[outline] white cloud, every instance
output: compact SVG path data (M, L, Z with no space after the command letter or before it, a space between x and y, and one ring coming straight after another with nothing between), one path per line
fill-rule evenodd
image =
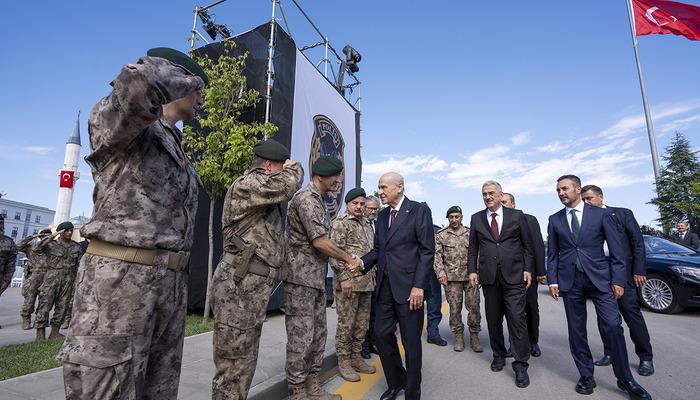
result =
M407 181L405 191L406 195L415 198L419 198L425 196L424 181Z
M41 155L45 155L54 151L53 147L32 146L27 146L22 148L24 149L23 150L31 153Z
M529 132L524 131L517 134L511 138L511 141L513 145L521 145L526 143L529 142L531 136Z
M363 163L363 172L369 175L381 175L387 172L394 171L405 176L426 173L432 173L446 170L448 166L447 162L433 155L419 155L415 156L402 157L390 156L388 160L372 163Z
M697 114L684 118L674 120L664 124L659 127L658 131L661 133L672 133L678 131L683 131L687 129L696 124L700 123L700 114Z
M559 140L554 142L546 145L536 147L536 150L540 152L547 153L554 153L558 152L567 148L567 145L562 144Z
M644 113L640 113L635 115L623 117L611 126L600 132L597 136L609 139L618 139L628 136L638 130L645 128L646 122ZM654 122L679 115L681 115L700 108L700 102L695 101L685 103L659 106L651 111L652 118Z

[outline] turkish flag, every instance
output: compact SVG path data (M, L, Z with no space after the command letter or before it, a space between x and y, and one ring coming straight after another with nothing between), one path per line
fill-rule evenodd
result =
M672 34L686 37L691 40L700 40L700 8L699 6L664 0L632 0L635 24L636 35L663 34Z
M74 184L74 171L70 170L61 170L60 173L60 182L59 187L62 188L73 188Z

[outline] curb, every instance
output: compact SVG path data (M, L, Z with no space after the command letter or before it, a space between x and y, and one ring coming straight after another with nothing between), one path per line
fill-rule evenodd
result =
M275 376L251 388L248 399L251 400L273 400L286 399L288 394L286 374L282 373ZM320 380L323 385L332 378L337 375L337 354L334 352L324 356L320 373Z

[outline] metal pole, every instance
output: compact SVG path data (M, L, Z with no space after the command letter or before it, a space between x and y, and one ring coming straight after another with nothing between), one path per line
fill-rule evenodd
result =
M197 6L194 11L194 18L192 30L192 35L191 39L190 50L194 49L195 44L197 29L196 31L197 25L197 20L199 9Z
M328 38L326 37L324 37L325 50L324 61L324 74L327 79L328 77L328 62L329 64L328 55L328 44L329 46Z
M273 69L274 44L275 28L276 23L275 18L275 13L276 5L280 0L272 0L272 6L271 27L270 38L268 48L268 65L267 74L266 97L266 102L265 121L267 124L270 120L271 96L273 73L272 69Z
M648 137L650 145L653 166L656 184L660 176L660 165L653 128L651 113L649 108L643 76L637 44L637 41L632 0L627 0L627 5L633 46L637 68L641 91L646 121Z

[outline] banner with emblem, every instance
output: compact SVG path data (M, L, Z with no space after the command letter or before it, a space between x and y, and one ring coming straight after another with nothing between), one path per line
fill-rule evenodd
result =
M291 158L302 162L306 173L304 185L309 182L311 175L311 165L321 155L327 155L339 158L344 163L344 183L339 191L325 196L326 203L331 218L336 217L344 206L343 199L346 192L358 185L357 167L357 112L312 63L304 55L301 51L296 50L296 59L291 144Z

